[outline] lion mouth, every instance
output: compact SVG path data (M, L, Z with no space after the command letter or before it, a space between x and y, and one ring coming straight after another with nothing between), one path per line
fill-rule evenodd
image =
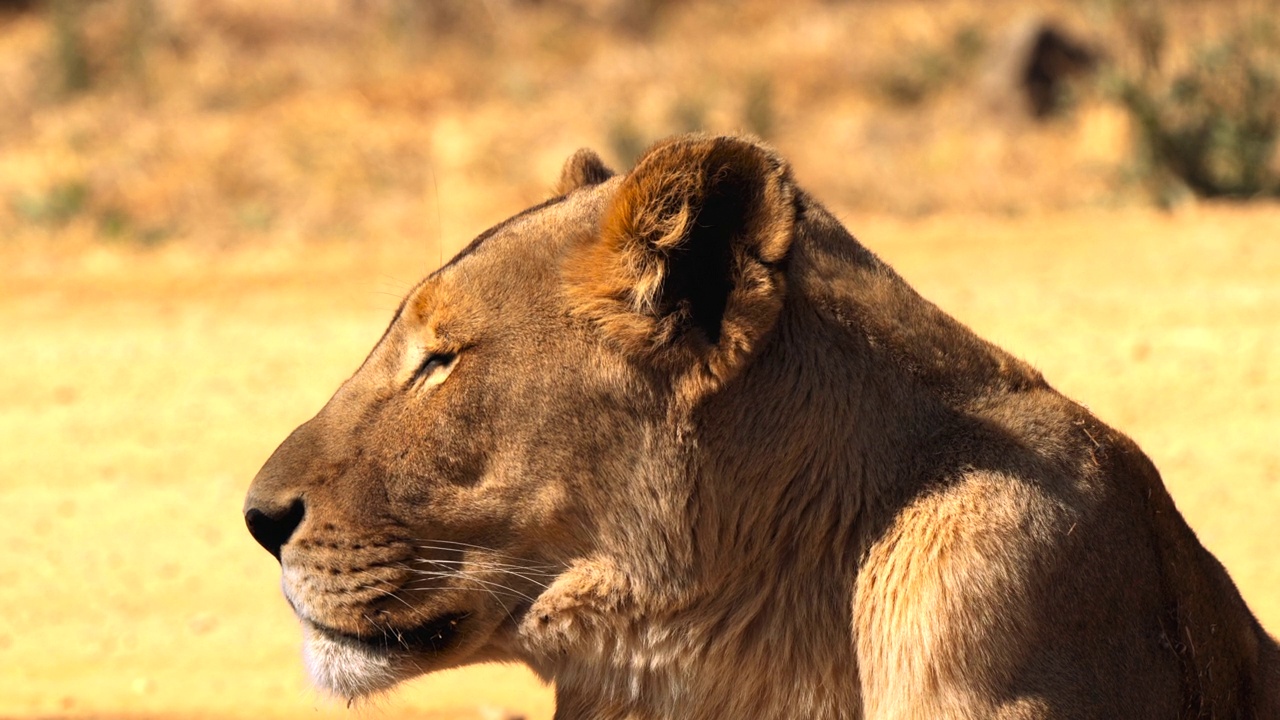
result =
M444 615L422 624L405 629L387 627L373 633L351 633L327 626L309 619L305 621L319 633L335 641L351 644L376 653L389 654L399 652L418 653L440 653L447 649L457 636L462 623L469 613L459 612Z

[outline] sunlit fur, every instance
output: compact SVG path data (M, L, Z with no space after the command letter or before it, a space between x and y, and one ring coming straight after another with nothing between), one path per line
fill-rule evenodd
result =
M303 502L306 514L280 551L288 597L305 624L307 666L318 685L342 697L362 696L418 674L480 661L522 661L556 686L557 720L852 720L858 718L1280 718L1280 651L1250 613L1226 573L1183 521L1153 466L1133 442L1054 390L1035 369L977 336L917 294L797 184L778 153L753 139L694 135L659 143L620 178L587 150L568 161L554 199L500 224L413 290L366 361L318 414L287 438L255 479L246 506L279 517Z
M371 652L353 643L327 637L311 629L304 629L303 659L309 676L316 687L338 697L350 699L366 696L389 688L407 677L404 672L398 672L387 655Z

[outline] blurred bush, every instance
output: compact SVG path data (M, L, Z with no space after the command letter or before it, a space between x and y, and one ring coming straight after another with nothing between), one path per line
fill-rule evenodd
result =
M1277 142L1280 138L1280 35L1272 18L1260 16L1241 21L1218 40L1191 48L1184 62L1174 70L1166 70L1163 17L1149 8L1126 10L1123 24L1141 59L1136 70L1116 72L1112 79L1113 91L1129 115L1135 129L1136 171L1162 205L1169 205L1188 192L1203 197L1249 198L1280 195L1280 165L1277 161Z
M948 86L963 82L971 77L987 45L987 38L981 27L966 24L955 31L946 43L936 46L930 45L913 47L894 57L892 61L880 69L875 78L875 86L884 99L894 105L905 107L917 106Z
M30 192L17 195L12 200L14 210L26 221L42 225L54 227L62 226L81 213L84 208L89 192L87 185L82 181L64 181L54 185L45 192Z
M51 8L53 20L53 34L55 65L58 76L58 85L62 92L69 94L85 90L89 87L89 71L82 29L82 3L78 0L53 0Z
M775 104L775 94L773 82L768 76L761 75L754 78L748 83L744 101L743 120L747 129L756 135L766 139L772 136L775 131L777 122Z

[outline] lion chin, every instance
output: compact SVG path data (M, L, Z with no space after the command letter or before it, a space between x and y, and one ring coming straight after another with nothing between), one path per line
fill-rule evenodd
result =
M415 673L406 673L389 653L371 648L353 640L331 636L303 622L304 641L303 650L304 665L314 686L322 692L351 701L388 690Z

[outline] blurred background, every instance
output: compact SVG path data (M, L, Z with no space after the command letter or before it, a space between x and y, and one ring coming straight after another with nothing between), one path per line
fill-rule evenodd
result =
M244 532L239 506L252 475L289 431L316 411L376 341L403 293L481 230L549 196L564 159L586 145L624 171L652 140L690 130L753 132L778 146L805 185L923 293L976 330L1037 365L1053 384L1135 438L1155 460L1181 509L1272 633L1280 630L1280 562L1274 557L1280 478L1280 6L1273 1L742 0L0 0L0 718L551 718L551 693L519 667L478 667L423 679L378 702L350 710L309 691L299 661L299 632L278 590L278 566Z

